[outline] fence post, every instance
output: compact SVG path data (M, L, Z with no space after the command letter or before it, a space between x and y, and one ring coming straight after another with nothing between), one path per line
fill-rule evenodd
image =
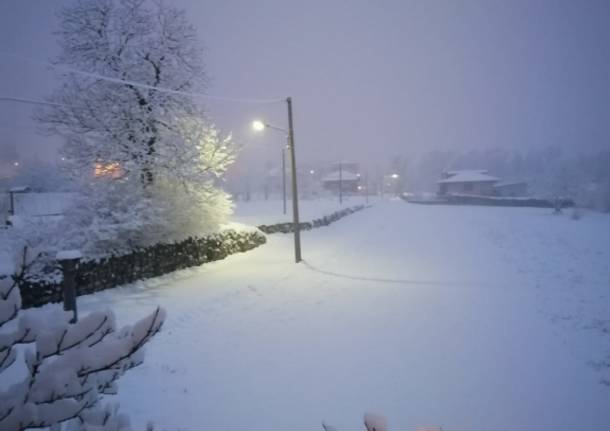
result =
M80 250L66 250L57 252L56 259L61 266L63 274L63 292L64 310L73 312L73 316L69 323L76 323L78 318L77 313L76 290L76 275L79 263L82 257Z

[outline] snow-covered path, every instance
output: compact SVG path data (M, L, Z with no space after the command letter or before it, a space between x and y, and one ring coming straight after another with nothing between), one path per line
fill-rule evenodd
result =
M610 386L600 383L610 375L602 364L610 350L609 318L610 300L610 217L590 214L579 222L538 209L420 206L388 201L327 227L303 234L304 265L293 265L291 235L270 235L268 244L253 251L165 277L79 299L81 309L89 310L112 305L120 320L131 321L159 303L167 308L169 317L163 332L151 343L145 364L121 380L119 400L138 425L150 419L161 428L172 429L240 431L249 430L319 430L322 419L344 431L362 429L361 416L366 410L385 413L393 430L412 430L421 425L441 425L447 431L610 429Z

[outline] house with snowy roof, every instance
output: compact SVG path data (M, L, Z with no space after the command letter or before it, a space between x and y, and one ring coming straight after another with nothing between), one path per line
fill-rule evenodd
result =
M346 170L344 171L334 171L324 176L321 180L323 188L330 191L337 192L341 189L342 193L357 193L360 180L360 175L350 171Z
M458 170L444 172L438 182L439 188L438 192L439 196L454 195L498 196L501 197L518 197L527 195L527 184L523 182L500 182L500 178L490 175L487 170Z
M358 189L360 181L359 167L358 163L346 161L340 161L332 164L330 172L321 178L322 187L327 190L338 193L340 189L343 193L356 193L360 189Z
M439 188L438 194L442 196L444 195L461 194L472 195L493 196L495 193L494 185L499 182L499 178L489 175L487 170L460 170L458 171L452 171L444 172L438 182Z
M36 219L42 222L63 216L75 198L76 194L68 192L31 192L29 187L23 186L11 188L6 195L0 195L0 224L14 224L20 220L25 219Z

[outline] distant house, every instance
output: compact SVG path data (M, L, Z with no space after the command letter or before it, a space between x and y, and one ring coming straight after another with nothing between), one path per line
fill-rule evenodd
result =
M527 183L523 182L504 182L500 183L496 183L494 186L495 191L495 195L501 197L522 197L527 195Z
M495 184L499 182L499 178L489 175L486 170L462 170L458 171L449 171L442 174L442 179L437 182L439 186L438 195L444 195L458 194L492 196L495 195Z
M501 182L499 178L489 175L488 170L460 170L456 171L450 171L442 173L442 179L438 181L439 187L438 194L442 196L451 195L464 195L485 196L508 197L523 197L527 195L527 183L523 182Z
M46 192L40 193L30 192L28 187L15 187L10 189L5 199L2 200L7 203L0 206L4 213L0 215L5 221L0 220L0 223L7 224L14 224L13 221L20 219L35 219L39 220L52 219L63 216L73 201L76 195L75 193L61 192Z
M357 193L359 190L360 182L359 163L348 161L338 161L331 164L330 172L321 178L322 188L329 191L336 193L340 190L344 193Z
M340 170L345 171L349 171L353 173L358 173L360 169L359 164L359 163L351 161L338 161L332 163L331 168L330 170L334 172L334 171L338 171Z
M346 170L342 171L335 171L328 174L321 179L322 185L325 190L331 191L337 193L341 190L344 193L357 193L359 189L360 175Z

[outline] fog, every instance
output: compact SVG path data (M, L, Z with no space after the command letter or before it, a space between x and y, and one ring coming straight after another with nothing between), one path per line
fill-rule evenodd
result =
M444 430L609 430L610 413L610 0L0 0L0 431L32 429L120 431L166 429L333 431Z
M396 156L411 160L431 150L462 151L492 149L523 152L555 146L572 153L610 147L610 88L606 83L610 72L610 3L603 1L574 2L570 1L443 1L427 2L313 1L207 2L179 0L175 2L186 9L204 44L209 94L228 97L272 99L290 96L294 99L296 144L299 163L353 160L383 171ZM231 133L244 148L237 166L241 172L257 172L277 160L284 137L279 134L254 135L249 128L254 117L282 126L286 124L285 104L252 103L201 99L210 116L219 128ZM11 1L0 4L0 50L42 60L51 60L58 50L53 33L56 23L54 12L63 2ZM0 102L1 158L55 157L59 139L35 133L31 119L31 106L5 102ZM44 99L55 85L52 69L3 55L0 62L0 95Z

